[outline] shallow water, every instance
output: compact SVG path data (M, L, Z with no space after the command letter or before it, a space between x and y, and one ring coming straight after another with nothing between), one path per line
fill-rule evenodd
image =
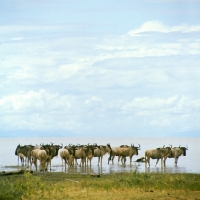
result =
M174 167L174 158L167 159L166 163L166 167L161 167L160 160L156 168L155 166L156 160L151 160L151 166L146 168L144 163L133 162L131 166L128 157L125 165L118 164L117 157L115 157L114 164L108 164L108 154L103 157L102 167L97 167L98 160L97 158L93 158L91 167L81 167L79 166L66 168L66 169L62 166L62 162L59 156L54 158L52 161L52 171L56 172L65 171L68 173L105 173L128 172L133 172L136 170L140 172L148 172L171 173L200 173L200 163L198 158L200 158L200 138L51 138L45 137L47 138L0 138L0 171L9 171L18 168L18 158L14 154L16 147L19 143L22 145L26 145L30 144L34 145L43 143L46 144L51 142L55 144L63 144L64 146L70 144L91 144L96 143L100 145L105 145L109 142L111 146L118 146L124 144L128 145L133 144L136 146L139 144L141 145L141 149L138 156L133 156L133 161L139 158L144 156L144 152L149 149L153 149L158 147L167 146L170 144L174 147L179 145L186 146L187 144L188 148L187 155L179 157L178 163L178 167Z

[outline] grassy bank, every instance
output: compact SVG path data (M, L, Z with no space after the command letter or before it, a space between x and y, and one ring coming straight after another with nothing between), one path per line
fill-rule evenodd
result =
M200 199L200 174L171 174L149 173L118 173L106 175L101 175L100 177L92 176L88 174L77 174L55 173L38 173L34 172L33 174L27 173L23 175L0 176L0 199L5 200L21 199L25 200L38 199L50 199L54 200L65 199L110 199L152 199Z

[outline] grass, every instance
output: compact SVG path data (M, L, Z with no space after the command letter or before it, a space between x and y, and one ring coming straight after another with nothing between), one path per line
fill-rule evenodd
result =
M200 199L200 174L192 174L188 173L180 174L143 173L138 173L137 171L132 173L127 173L103 174L99 177L93 177L88 174L69 174L58 172L54 173L50 172L38 173L34 172L33 174L27 173L23 175L0 176L0 199L5 200L9 200L16 199L14 200L48 199L52 200L67 199L73 200L74 199L107 199L111 200L124 199L194 199Z

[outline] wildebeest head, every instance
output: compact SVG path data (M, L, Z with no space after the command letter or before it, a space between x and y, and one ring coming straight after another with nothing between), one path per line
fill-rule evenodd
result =
M94 155L94 151L95 147L94 145L91 145L88 143L87 147L90 151L91 149L92 155Z
M187 147L183 147L179 146L179 147L183 152L183 154L181 155L186 156L186 150L188 150L188 148Z
M52 155L51 154L51 145L48 144L44 145L45 144L41 145L41 149L45 150L48 156Z
M132 149L135 149L136 153L137 156L138 154L138 150L140 150L140 143L139 145L138 143L139 146L137 147L133 145L135 144L131 144Z
M60 149L64 146L62 145L63 146L57 145L51 145L51 154L52 158L59 155L58 154L59 149Z
M26 145L22 146L19 144L16 149L15 154L16 155L18 155L18 153L21 153L25 155L26 156L27 156L27 152Z
M18 149L20 148L20 144L16 147L15 154L16 155L18 155Z

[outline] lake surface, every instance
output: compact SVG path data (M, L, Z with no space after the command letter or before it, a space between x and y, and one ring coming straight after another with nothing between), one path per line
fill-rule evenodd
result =
M70 144L91 144L96 143L99 145L105 145L109 142L111 146L119 146L123 144L129 145L134 144L136 147L139 143L141 145L141 149L138 156L133 156L133 161L137 160L139 158L144 156L144 152L149 149L154 149L158 147L167 146L170 144L174 147L180 146L189 146L185 156L179 157L178 163L178 167L174 167L174 158L167 159L166 164L166 168L161 167L160 160L156 168L155 165L157 160L150 160L151 166L146 168L144 163L139 163L133 162L131 166L128 157L125 166L120 164L118 166L118 160L116 156L113 164L108 164L108 155L103 156L103 162L102 167L98 167L97 164L98 159L93 157L91 169L90 167L83 168L78 166L76 167L70 167L66 169L66 173L90 173L91 171L94 173L104 173L127 172L132 172L136 170L140 172L149 172L172 173L200 173L200 138L66 138L60 137L58 138L54 137L50 138L46 137L44 138L0 138L0 171L7 171L14 170L17 166L18 162L18 158L15 154L15 150L18 144L23 145L27 145L31 144L34 145L43 143L46 144L51 142L55 144L63 144L63 146ZM60 156L53 158L52 163L52 171L57 172L64 171L62 166L62 162ZM32 170L35 170L34 165Z

